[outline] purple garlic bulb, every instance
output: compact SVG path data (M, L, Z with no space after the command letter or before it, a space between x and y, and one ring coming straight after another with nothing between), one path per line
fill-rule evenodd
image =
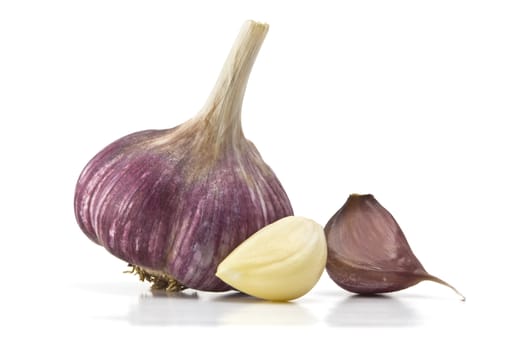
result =
M91 240L103 246L112 254L129 263L141 279L153 282L153 287L169 290L180 290L186 288L208 291L225 291L231 288L215 276L217 265L238 245L261 228L279 219L294 214L290 202L281 184L269 166L265 163L254 145L244 137L241 125L241 106L250 71L267 32L268 24L248 21L242 28L209 99L197 116L172 129L140 131L121 138L100 151L86 166L79 177L75 192L74 207L77 221L81 229Z

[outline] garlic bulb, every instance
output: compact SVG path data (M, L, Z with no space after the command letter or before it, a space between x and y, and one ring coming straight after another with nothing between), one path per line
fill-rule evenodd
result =
M114 142L97 154L82 171L76 187L74 205L77 222L84 233L93 241L103 246L113 255L128 262L142 278L154 283L154 287L175 290L186 288L210 291L224 291L232 288L215 276L217 265L238 245L261 228L283 217L293 214L290 202L281 184L271 169L263 160L254 145L244 137L241 125L241 107L250 71L267 32L268 24L248 21L242 28L208 101L197 116L174 128L163 130L149 130L133 133Z
M312 220L296 216L290 216L279 220L263 228L250 237L235 249L218 267L217 276L238 290L259 298L274 301L286 301L298 298L310 291L318 281L325 268L327 257L327 246L324 231L321 225Z

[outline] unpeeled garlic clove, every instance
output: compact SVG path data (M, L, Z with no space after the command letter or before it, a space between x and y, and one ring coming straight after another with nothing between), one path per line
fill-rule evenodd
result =
M393 216L371 195L362 195L352 194L344 205L329 221L325 227L328 248L327 271L331 279L344 289L353 292L363 294L372 294L398 291L412 286L424 280L433 281L444 285L452 289L464 299L466 298L453 287L435 276L428 274L412 251L404 234Z
M86 166L79 177L75 191L74 208L77 221L81 229L90 239L106 248L110 253L132 265L132 269L141 279L153 282L153 287L169 290L188 288L210 291L224 291L232 288L214 276L217 265L238 245L257 230L283 217L294 214L290 202L281 184L272 170L264 161L254 145L244 137L241 125L241 107L250 72L268 29L268 24L248 21L241 29L208 101L195 117L176 127L163 130L147 130L128 135L110 144L96 155Z
M216 275L225 282L241 292L263 299L274 301L286 301L295 299L302 296L312 289L319 279L325 267L327 255L326 240L322 226L312 220L296 216L290 216L279 220L261 229L241 244L219 264Z

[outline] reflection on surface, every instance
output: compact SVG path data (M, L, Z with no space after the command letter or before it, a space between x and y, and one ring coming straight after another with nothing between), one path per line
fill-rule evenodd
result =
M415 310L398 298L380 295L374 296L366 296L354 295L344 299L341 303L335 305L326 318L326 323L331 326L350 326L373 327L395 327L416 326L421 324L421 318Z
M90 293L90 303L86 303L86 313L92 315L97 319L112 320L137 325L192 326L239 325L272 326L303 326L321 323L333 327L395 327L416 326L436 320L446 319L447 324L451 322L446 315L451 313L457 315L456 305L465 303L451 303L446 300L430 298L407 294L400 296L361 296L357 295L345 296L337 291L319 292L313 297L286 303L267 302L236 292L213 293L188 290L177 293L169 293L162 291L151 291L146 284L108 282L95 284L74 284L79 290L77 296L83 291Z
M286 303L280 302L271 302L259 300L236 293L231 296L242 296L246 301L239 303L234 300L236 306L231 308L232 300L228 297L227 302L230 306L228 312L224 314L221 320L221 324L232 325L275 325L279 326L292 325L304 325L313 324L318 321L312 313L298 304L291 302Z
M301 325L314 323L316 320L313 315L301 306L293 303L275 303L262 301L239 293L223 293L211 296L206 293L187 292L175 293L156 292L144 294L140 296L137 303L132 305L126 318L131 324L140 325L198 325L203 326L226 325Z
M148 284L143 284L132 282L127 283L113 282L102 282L98 283L76 283L72 286L85 291L106 295L112 295L116 296L127 297L136 296L138 292L149 289Z

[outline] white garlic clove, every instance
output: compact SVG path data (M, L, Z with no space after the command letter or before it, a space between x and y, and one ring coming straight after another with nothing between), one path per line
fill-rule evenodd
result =
M251 236L228 255L218 266L216 276L234 288L244 293L263 299L274 301L286 301L298 298L310 291L318 281L326 265L327 253L327 247L323 227L311 219L295 216L288 216L273 223L263 228Z

